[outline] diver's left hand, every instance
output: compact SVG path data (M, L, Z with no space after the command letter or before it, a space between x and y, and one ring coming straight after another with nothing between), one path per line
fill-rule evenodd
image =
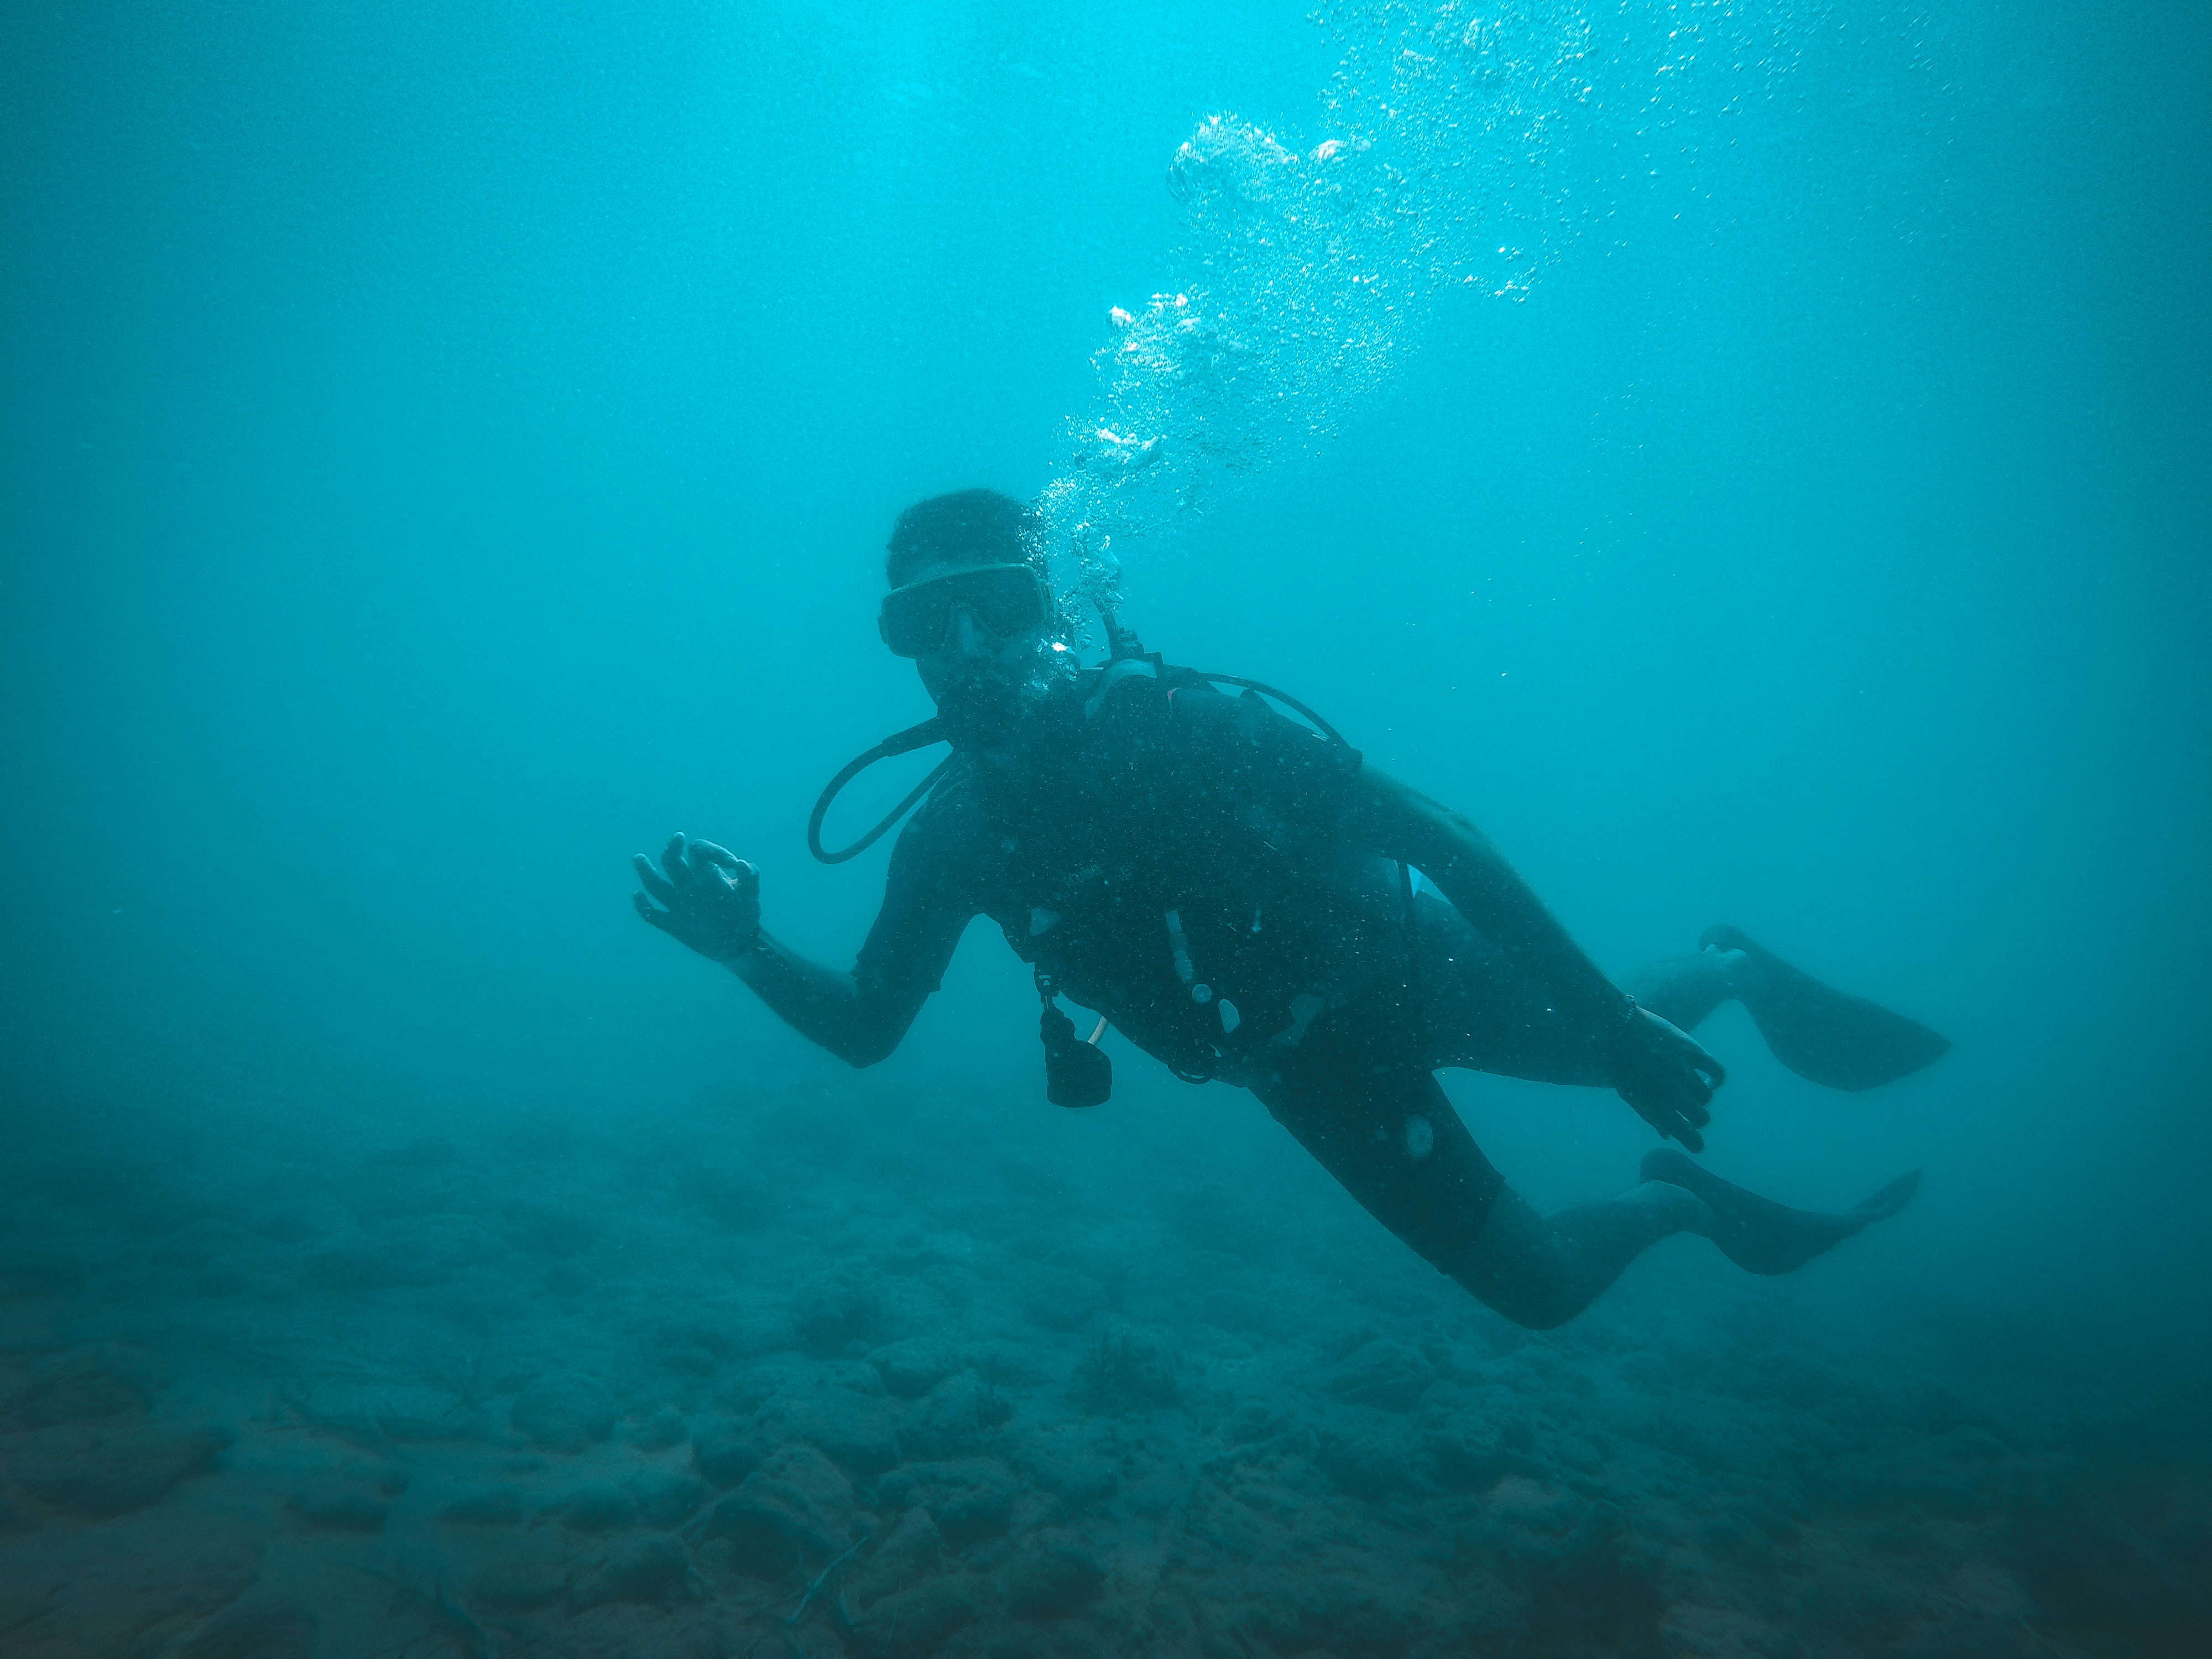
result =
M1720 1063L1686 1033L1651 1012L1638 1007L1613 1033L1606 1056L1612 1084L1621 1097L1664 1138L1672 1138L1693 1152L1704 1150L1699 1129L1711 1121L1706 1104L1727 1075Z

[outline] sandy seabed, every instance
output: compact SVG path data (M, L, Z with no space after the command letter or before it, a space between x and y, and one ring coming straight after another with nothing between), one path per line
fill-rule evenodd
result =
M211 1127L18 1103L0 1200L0 1650L14 1658L152 1656L2179 1656L2212 1653L2212 1481L2146 1426L2058 1389L2002 1403L1908 1340L1877 1357L1804 1310L1807 1279L1748 1280L1692 1240L1665 1246L1583 1319L1547 1334L1516 1331L1411 1258L1289 1149L1192 1170L1159 1132L1074 1168L978 1098L915 1097L874 1077L708 1092L665 1116L523 1111L429 1133ZM1848 1249L1811 1272L1850 1274Z

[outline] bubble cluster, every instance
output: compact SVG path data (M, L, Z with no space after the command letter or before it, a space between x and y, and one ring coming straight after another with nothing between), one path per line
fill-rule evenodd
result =
M1581 8L1538 0L1448 0L1435 5L1352 0L1316 14L1339 51L1338 66L1322 99L1329 136L1304 149L1232 113L1208 116L1174 154L1166 180L1185 211L1177 288L1110 313L1111 337L1094 356L1099 389L1090 407L1067 423L1063 467L1036 503L1042 549L1079 640L1095 606L1113 600L1131 555L1170 541L1187 521L1280 459L1322 441L1392 380L1449 290L1518 298L1572 233L1573 191L1554 167L1568 117L1594 109L1593 23ZM1735 23L1730 4L1659 0L1621 6L1606 63L1632 58L1654 100Z
M1403 178L1363 138L1334 138L1299 154L1257 126L1224 114L1206 120L1176 153L1168 177L1194 229L1191 281L1183 289L1153 295L1141 310L1115 308L1112 338L1095 356L1103 392L1095 408L1068 425L1069 465L1039 503L1050 547L1073 567L1058 572L1061 591L1106 596L1130 544L1164 532L1291 447L1325 434L1358 397L1389 377L1420 298L1409 264Z

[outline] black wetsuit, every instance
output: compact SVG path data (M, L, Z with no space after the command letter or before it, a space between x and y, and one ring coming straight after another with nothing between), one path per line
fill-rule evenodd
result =
M1133 659L1055 688L1024 717L1021 765L988 770L958 759L897 839L883 905L854 969L862 987L911 1008L933 990L973 916L987 914L1056 992L1104 1014L1117 1030L1187 1079L1245 1085L1379 1220L1447 1273L1467 1273L1474 1240L1504 1185L1445 1099L1431 1069L1454 1065L1557 1082L1604 1084L1604 1071L1585 1040L1500 950L1437 898L1421 895L1409 930L1399 866L1352 833L1359 756L1275 713L1255 696L1228 696L1192 674Z

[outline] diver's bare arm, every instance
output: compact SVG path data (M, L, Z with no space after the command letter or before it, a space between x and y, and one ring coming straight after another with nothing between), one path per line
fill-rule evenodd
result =
M864 984L853 975L823 966L772 939L760 926L759 873L753 866L710 842L689 842L681 834L671 839L658 870L641 854L633 860L642 890L634 894L635 908L644 921L738 975L787 1024L854 1066L870 1065L887 1056L904 1035L926 994ZM918 937L925 950L945 937L955 942L967 918L950 928L936 925L926 902L902 917L907 937Z
M1378 848L1420 869L1462 914L1509 953L1598 1040L1628 1018L1633 1001L1604 975L1486 836L1468 818L1372 768L1363 768L1364 829Z
M853 975L811 961L761 930L750 948L727 964L787 1024L840 1059L857 1067L875 1064L893 1052L919 1010L920 1000L896 999L884 993L870 994Z
M1422 870L1463 915L1518 961L1588 1034L1595 1069L1658 1132L1697 1152L1704 1147L1700 1130L1711 1121L1707 1103L1726 1075L1720 1063L1687 1036L1638 1005L1605 977L1488 839L1468 819L1382 774L1364 769L1364 793L1358 809L1374 846Z

